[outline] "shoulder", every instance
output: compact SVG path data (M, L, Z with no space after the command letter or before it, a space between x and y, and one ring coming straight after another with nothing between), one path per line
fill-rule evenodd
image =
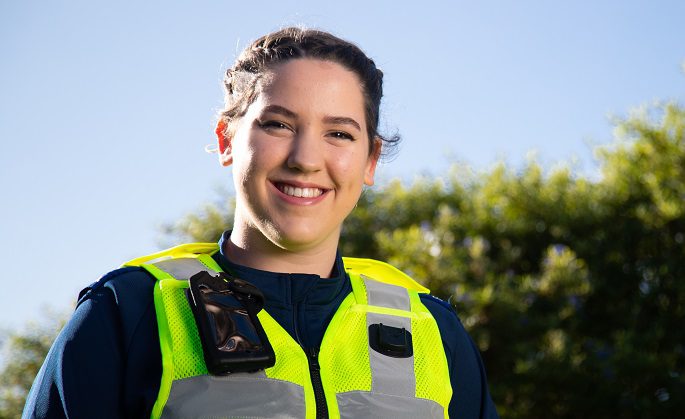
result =
M473 369L474 372L479 369L482 362L480 356L480 354L473 341L464 327L455 310L449 303L429 294L420 294L421 301L433 316L437 324L450 364L457 362L463 364L461 368Z
M421 301L431 313L434 317L438 317L445 322L455 322L460 324L457 314L453 307L447 302L439 298L429 294L422 293L419 294Z
M140 268L122 268L110 272L81 292L76 309L53 344L27 398L25 413L31 417L54 417L58 416L91 417L101 416L102 412L110 412L113 417L138 417L149 408L155 397L148 397L149 389L157 389L161 370L161 362L153 298L154 279Z
M79 294L77 306L77 313L81 310L87 312L92 316L106 318L116 321L120 326L124 342L130 342L142 319L154 314L154 307L153 292L155 280L148 272L139 267L125 267L111 271L89 286L83 289Z
M153 277L143 269L139 267L124 267L111 271L104 275L97 281L91 284L85 288L79 293L77 306L81 304L85 301L90 299L99 298L105 294L111 295L118 301L122 297L134 296L141 291L152 291L155 281Z
M473 351L473 343L471 339L460 320L454 308L448 303L443 300L428 294L419 294L421 301L433 316L438 326L445 349L449 354L456 355L458 354L462 356ZM472 359L472 356L467 357Z
M432 314L439 328L446 351L463 359L472 359L475 363L480 363L480 355L467 331L464 327L455 310L449 303L434 296L426 294L420 294L421 301Z

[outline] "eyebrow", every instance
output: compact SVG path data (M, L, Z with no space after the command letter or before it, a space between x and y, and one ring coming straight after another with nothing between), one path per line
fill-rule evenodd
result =
M332 116L328 116L324 118L324 122L332 124L350 125L354 126L357 130L362 131L361 128L360 124L352 118L346 117Z
M297 116L294 112L284 107L277 105L269 105L265 107L264 108L262 112L263 113L274 113L282 115L286 117L295 119Z
M361 126L355 119L349 117L337 116L324 116L324 122L330 124L350 125L357 129L357 130L362 131ZM273 113L282 115L289 118L296 119L298 114L282 106L278 105L269 105L263 108L263 113Z

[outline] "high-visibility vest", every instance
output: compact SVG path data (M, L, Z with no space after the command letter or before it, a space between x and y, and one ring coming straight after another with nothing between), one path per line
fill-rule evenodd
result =
M123 266L141 266L157 279L154 296L161 348L163 370L159 393L151 417L178 418L317 418L317 404L325 403L330 418L447 418L452 391L446 358L439 330L434 318L420 300L419 294L429 291L389 264L368 259L342 258L351 282L353 291L344 299L325 331L318 357L318 365L286 331L263 309L257 314L275 353L275 366L257 372L235 373L219 376L209 374L205 364L197 327L185 294L189 278L199 271L220 272L221 268L211 256L219 247L209 242L183 245L128 262ZM369 339L369 325L381 324L407 330L412 334L413 356L397 357L385 355L372 348ZM320 378L321 387L313 384L313 377ZM317 389L323 389L323 394L315 394Z

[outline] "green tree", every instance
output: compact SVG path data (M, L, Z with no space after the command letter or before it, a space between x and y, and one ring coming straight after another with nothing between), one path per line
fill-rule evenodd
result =
M0 371L0 419L7 419L20 418L28 392L55 338L65 323L66 315L52 312L44 312L41 324L29 323L22 331L6 331L0 340L0 345L3 349L2 358L2 367Z

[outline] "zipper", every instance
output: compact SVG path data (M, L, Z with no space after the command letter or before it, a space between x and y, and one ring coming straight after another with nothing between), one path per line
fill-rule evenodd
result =
M318 354L319 350L316 348L311 348L305 349L299 336L298 313L299 304L295 304L293 311L293 326L295 333L295 337L299 345L305 352L307 357L311 380L314 392L316 409L316 419L328 419L329 417L323 386L320 373L320 366L318 360Z
M309 367L311 379L313 386L316 404L316 418L326 419L329 417L327 407L325 396L320 374L320 366L318 360L318 349L312 348L307 351L307 355L309 362Z

